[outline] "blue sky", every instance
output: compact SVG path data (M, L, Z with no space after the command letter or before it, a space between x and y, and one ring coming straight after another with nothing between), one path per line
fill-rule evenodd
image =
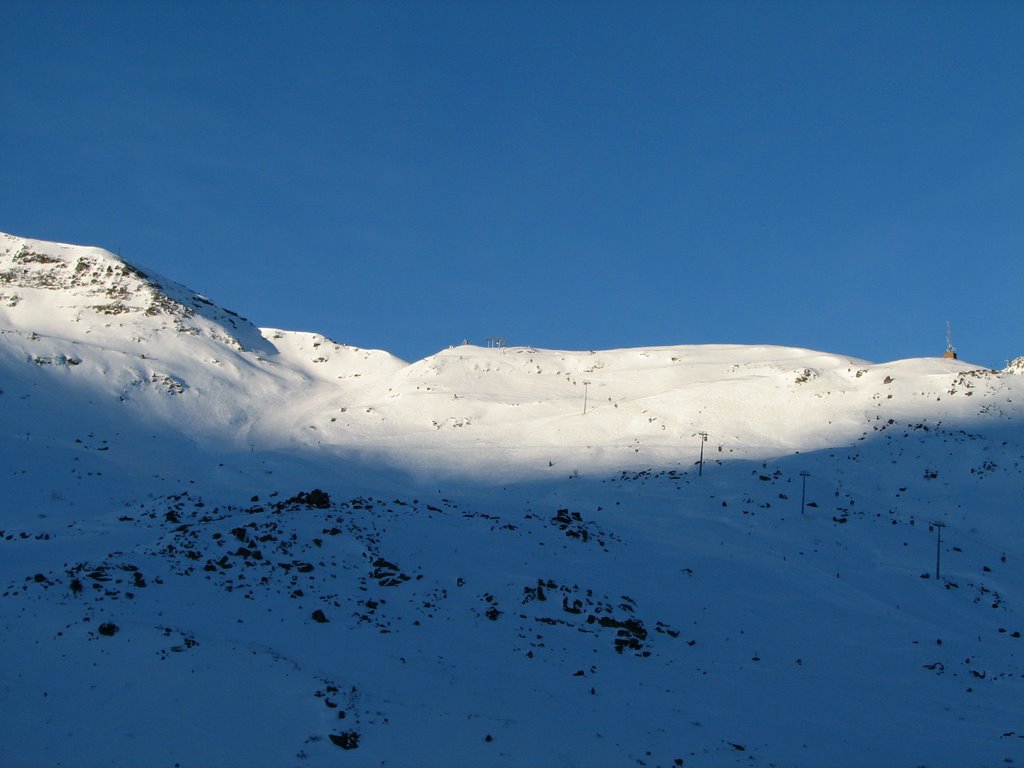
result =
M999 368L1024 349L1024 3L1016 2L224 2L125 3L0 0L0 230L23 236L101 246L202 292L260 325L321 332L341 342L385 349L412 361L465 339L572 349L692 343L763 343L804 346L880 361L942 353L949 319L962 359Z

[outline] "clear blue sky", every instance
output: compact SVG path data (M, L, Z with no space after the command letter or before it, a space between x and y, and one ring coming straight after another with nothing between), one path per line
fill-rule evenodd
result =
M73 2L0 0L0 230L23 236L103 246L207 295L260 325L322 332L337 340L417 359L457 342L503 335L509 343L575 349L686 343L765 343L811 347L880 361L943 352L947 319L963 359L994 367L1024 352L1024 2L487 2Z

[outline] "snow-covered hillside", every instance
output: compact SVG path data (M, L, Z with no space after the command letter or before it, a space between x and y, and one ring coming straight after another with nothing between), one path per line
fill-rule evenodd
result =
M1024 646L1021 491L1024 484L1024 381L1020 358L1001 373L941 357L876 363L803 349L718 345L571 352L524 348L454 347L413 363L311 334L260 328L202 296L102 250L0 236L0 450L5 488L0 524L0 689L0 765L648 765L1001 765L1024 759Z

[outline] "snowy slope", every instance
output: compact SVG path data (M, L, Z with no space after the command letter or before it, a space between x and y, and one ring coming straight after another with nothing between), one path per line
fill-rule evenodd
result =
M1020 358L1002 373L936 357L879 364L803 349L714 345L578 352L461 346L413 363L310 334L259 328L203 297L104 251L0 236L0 456L5 492L0 514L0 655L0 764L7 766L192 765L578 766L671 765L991 766L1024 760L1024 545L1020 500L1024 476L1024 379Z
M580 352L465 346L449 349L410 365L384 352L341 345L317 334L261 329L179 285L146 273L102 250L24 240L4 235L0 237L0 353L15 376L27 375L21 363L30 362L45 373L33 381L61 382L125 404L124 412L144 421L158 418L174 430L241 447L302 449L322 455L364 455L426 473L471 474L486 466L488 473L544 475L546 467L598 472L693 460L697 432L707 431L714 458L759 458L855 441L882 419L972 419L999 399L1006 377L959 361L934 358L875 365L859 360L802 349L716 345Z

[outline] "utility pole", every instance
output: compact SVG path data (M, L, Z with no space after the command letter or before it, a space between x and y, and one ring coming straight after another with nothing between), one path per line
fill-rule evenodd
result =
M810 473L806 471L801 471L800 474L802 478L802 485L801 508L801 515L804 515L807 477L809 477Z
M696 434L701 437L700 443L700 447L699 470L698 475L702 477L703 464L703 460L704 444L708 437L708 433L705 431L700 431Z
M587 411L588 392L588 388L590 383L589 381L584 381L585 395L583 411L583 415L585 415Z
M944 526L945 528L945 523L941 522L935 522L932 524L936 527L937 533L936 567L936 580L939 580L940 576L940 566L941 544L941 531Z

